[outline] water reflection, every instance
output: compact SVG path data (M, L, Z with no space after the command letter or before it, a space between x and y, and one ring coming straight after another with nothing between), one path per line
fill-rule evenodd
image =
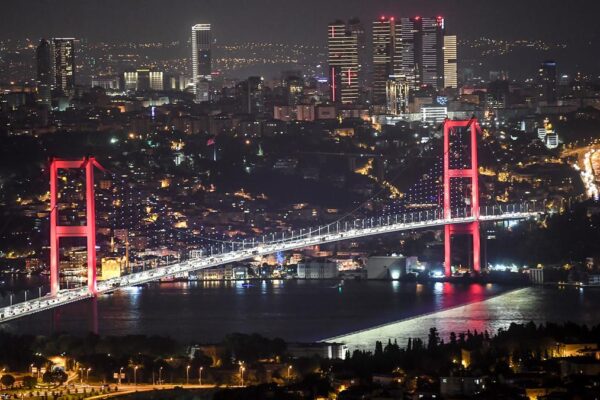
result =
M469 298L472 303L389 324L371 329L327 339L346 343L352 348L372 349L377 341L398 340L399 343L406 343L409 337L417 337L426 338L430 327L436 326L442 338L446 339L452 331L456 333L471 331L495 333L500 328L505 328L512 323L526 323L530 321L537 323L553 322L560 323L570 321L582 324L595 325L600 323L600 315L594 311L600 299L600 291L590 290L580 291L576 289L564 290L537 288L526 288L513 291L491 298L485 295L488 286L473 285L468 288ZM434 289L437 295L442 291L441 287L436 285ZM450 285L449 290L457 290L456 286Z
M163 283L119 292L98 298L98 328L100 334L120 335L131 334L149 334L168 335L184 341L214 342L233 332L259 333L272 337L277 336L292 341L310 341L339 336L362 330L373 333L363 337L352 337L349 341L356 344L368 343L372 340L416 336L427 331L434 324L442 331L469 329L493 331L512 322L552 316L568 319L592 321L600 318L595 311L600 301L600 291L585 291L582 296L578 290L552 291L540 289L526 289L525 294L511 295L481 303L481 301L508 291L500 285L421 284L381 281L346 281L341 292L335 281L255 281L245 288L242 282ZM82 334L89 332L88 318L90 310L86 301L61 308L60 330ZM52 313L48 312L0 326L0 328L33 334L49 334L53 327ZM382 331L372 328L380 326L396 326ZM467 308L454 308L475 302ZM418 316L423 319L413 323L413 319Z

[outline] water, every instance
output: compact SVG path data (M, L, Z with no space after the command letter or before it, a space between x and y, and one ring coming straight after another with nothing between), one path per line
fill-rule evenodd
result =
M167 335L185 342L216 342L231 332L258 333L271 337L280 337L288 341L315 341L334 338L347 343L352 347L371 348L376 340L398 339L401 344L409 337L425 337L429 328L435 325L445 337L449 332L470 329L494 331L513 322L573 321L581 323L600 324L600 314L595 312L600 300L600 290L550 289L528 288L517 290L502 285L456 284L440 283L422 284L374 281L348 281L339 289L336 281L281 281L257 282L248 287L239 282L173 283L157 284L144 288L131 288L97 299L65 306L57 312L50 311L0 326L4 329L19 333L48 334L54 330L83 335L96 326L98 333L105 335L149 334Z

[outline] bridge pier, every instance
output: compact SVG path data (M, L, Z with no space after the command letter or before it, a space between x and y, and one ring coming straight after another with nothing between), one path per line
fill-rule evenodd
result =
M445 225L445 252L444 271L447 278L452 277L452 252L451 239L454 234L471 235L473 248L473 263L472 267L475 273L480 273L481 269L480 240L480 224L479 220L480 214L479 199L477 134L478 124L477 119L473 118L471 120L457 121L446 119L444 123L444 195L443 202L444 218L449 221L453 218L452 214L451 193L453 179L470 179L470 207L465 210L465 215L474 218L474 222L468 223L449 224ZM451 149L451 134L458 129L468 129L470 136L470 166L465 168L464 164L458 168L454 168L450 165Z
M56 296L60 290L59 281L60 237L84 237L87 241L87 265L88 271L87 275L88 281L87 285L89 293L95 295L97 291L96 252L95 200L94 195L94 166L104 170L93 156L77 160L70 160L52 159L50 165L50 283L50 292L52 296ZM84 169L86 176L86 226L64 226L58 224L58 169Z

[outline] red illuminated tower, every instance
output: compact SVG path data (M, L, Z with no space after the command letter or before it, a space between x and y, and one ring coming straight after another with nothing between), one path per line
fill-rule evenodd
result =
M460 234L472 236L473 252L473 270L477 273L481 271L480 258L480 237L479 204L478 165L477 138L478 122L474 117L473 119L461 121L446 120L444 124L444 219L452 219L451 192L453 179L466 179L470 180L471 195L470 202L470 215L474 218L474 222L458 224L451 224L445 225L445 273L446 277L451 277L451 236ZM450 135L458 129L467 129L470 133L470 167L462 167L458 169L451 168L450 162L451 152Z
M50 220L50 277L51 295L56 296L59 290L59 246L60 238L65 237L85 237L87 241L88 289L90 294L96 294L96 238L95 215L94 186L94 166L104 171L104 168L96 161L94 157L87 157L79 160L70 160L52 159L50 166L50 193L51 197ZM59 169L84 169L86 174L86 226L64 226L58 225L58 188L57 182Z

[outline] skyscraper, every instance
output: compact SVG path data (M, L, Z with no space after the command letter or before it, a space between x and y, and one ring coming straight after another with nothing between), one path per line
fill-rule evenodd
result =
M75 87L75 72L76 68L75 63L75 39L71 38L53 38L53 52L54 64L55 82L56 88L60 89L65 95L72 95Z
M373 80L372 84L373 90L373 103L377 105L382 105L386 104L386 89L388 80L397 76L401 73L401 45L400 28L393 17L391 18L381 17L380 19L373 22Z
M38 92L38 102L47 106L50 106L51 102L51 90L54 83L54 78L52 50L51 44L45 39L41 39L36 51L37 80Z
M345 22L339 20L329 24L328 30L328 53L329 81L331 88L331 101L347 104L354 104L358 102L359 96L359 64L358 45L359 37L355 28L354 32Z
M212 65L212 43L211 24L197 24L192 27L192 66L193 90L196 95L196 100L204 97L204 94L199 93L199 84L204 80L211 81Z
M359 92L367 86L369 78L368 74L370 69L370 65L365 28L358 18L349 20L347 26L349 31L357 37L358 66L358 70Z
M444 88L458 88L458 80L457 57L457 37L454 35L448 35L444 37Z
M444 81L444 55L443 51L444 41L444 18L440 17L434 18L422 18L422 63L421 80L423 85L427 85L437 89L442 89Z
M401 18L401 28L402 51L401 68L402 74L406 76L411 88L415 89L422 85L427 85L437 89L443 88L444 84L444 43L445 21L443 17L423 18L418 16L410 18Z
M400 28L401 49L400 68L401 74L406 77L408 84L411 89L417 89L420 85L420 66L421 64L420 59L421 37L420 33L421 29L421 17L415 17L413 18L402 18Z
M539 70L538 87L538 101L545 102L548 104L553 104L557 102L557 65L555 61L549 60L542 63Z

